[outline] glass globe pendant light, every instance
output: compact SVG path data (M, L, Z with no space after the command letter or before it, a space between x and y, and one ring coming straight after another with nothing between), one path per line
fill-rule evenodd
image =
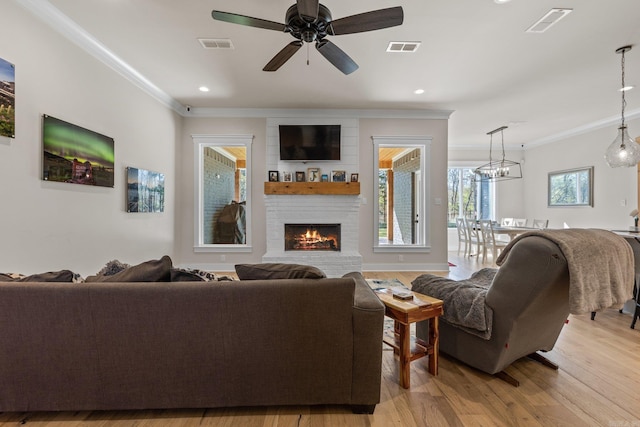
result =
M625 82L625 53L630 50L633 46L625 46L616 50L616 53L621 54L622 82L621 90L622 94L621 125L618 129L618 135L606 151L605 156L607 164L611 167L635 167L640 161L640 145L635 142L629 135L625 122L624 113L626 105L625 94L626 89Z

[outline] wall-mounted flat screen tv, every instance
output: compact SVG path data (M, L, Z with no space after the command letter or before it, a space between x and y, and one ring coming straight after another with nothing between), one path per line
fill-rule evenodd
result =
M114 139L109 137L44 114L43 121L43 180L109 187L114 187Z
M341 125L279 125L280 160L289 161L311 161L340 160L341 148Z

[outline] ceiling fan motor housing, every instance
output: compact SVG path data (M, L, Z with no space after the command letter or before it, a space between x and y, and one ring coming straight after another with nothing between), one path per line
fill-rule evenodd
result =
M285 20L288 30L294 38L309 43L317 40L321 40L327 36L327 30L332 19L331 14L328 8L321 4L319 4L318 16L316 20L312 22L307 22L299 15L297 5L296 3L287 10Z

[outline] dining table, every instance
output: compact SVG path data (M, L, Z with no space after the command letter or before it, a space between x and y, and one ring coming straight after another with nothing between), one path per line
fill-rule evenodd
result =
M521 226L505 226L497 225L492 227L494 234L498 234L507 235L510 241L518 235L526 232L538 230L538 228L529 227Z

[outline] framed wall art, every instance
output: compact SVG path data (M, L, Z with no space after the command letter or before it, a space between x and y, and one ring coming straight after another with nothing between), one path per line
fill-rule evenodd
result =
M0 136L15 138L15 66L4 59L0 58Z
M548 207L593 207L593 174L594 166L558 171L548 173Z
M164 211L164 191L165 179L164 174L156 172L131 167L127 167L127 212L148 212L155 213Z
M88 185L110 187L114 187L114 139L109 137L44 114L43 119L43 167L42 180Z

